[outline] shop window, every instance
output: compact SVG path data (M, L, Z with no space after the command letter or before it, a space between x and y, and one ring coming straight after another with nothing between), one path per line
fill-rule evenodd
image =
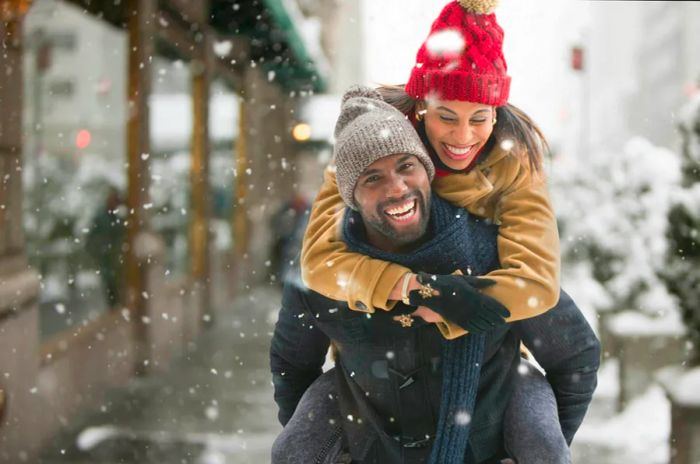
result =
M23 180L24 195L23 218L28 259L40 275L41 288L39 297L40 333L44 339L87 323L112 308L120 308L123 300L124 222L126 211L124 204L126 182L125 121L127 65L127 35L71 5L60 2L46 1L33 6L26 17L24 31L27 45L24 56L24 96L25 132ZM111 77L115 88L107 97L90 92L85 99L73 98L78 89L95 87L87 73L74 74L75 62L85 62L102 69L91 70ZM89 98L110 98L109 105L96 105ZM80 47L80 41L99 42L99 47ZM104 60L97 54L108 51L115 59ZM80 31L79 35L65 31Z
M181 61L170 61L159 57L154 60L154 83L150 103L150 123L152 150L150 172L151 176L150 191L153 213L151 219L152 229L164 239L166 252L165 261L166 271L169 277L180 277L189 275L188 235L191 215L190 208L191 179L190 181L192 118L191 74L188 63Z
M51 83L48 86L48 94L53 97L60 98L68 98L73 96L74 92L74 83L72 80L62 79L51 81Z

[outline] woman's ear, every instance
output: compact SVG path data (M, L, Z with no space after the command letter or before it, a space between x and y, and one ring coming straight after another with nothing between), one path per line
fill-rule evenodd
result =
M422 121L424 116L427 111L427 105L424 100L418 100L415 105L415 118L417 122L421 122Z

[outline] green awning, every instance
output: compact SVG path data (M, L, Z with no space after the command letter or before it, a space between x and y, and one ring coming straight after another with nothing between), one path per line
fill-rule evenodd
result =
M254 61L273 79L287 91L300 90L311 90L322 93L326 86L326 61L316 44L308 47L301 30L303 17L294 0L210 0L210 24L215 27L222 37L234 35L245 37L251 41L250 59ZM319 57L315 55L311 47L318 48Z
M269 70L275 71L277 77L283 83L289 79L294 80L311 81L314 92L322 92L326 87L325 76L322 76L319 67L319 63L315 63L308 51L303 39L289 13L283 4L283 0L263 0L264 5L268 10L276 24L286 36L286 41L294 56L294 65L290 67L271 66Z

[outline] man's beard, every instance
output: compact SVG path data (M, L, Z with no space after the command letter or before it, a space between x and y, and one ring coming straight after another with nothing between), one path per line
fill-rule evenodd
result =
M400 198L378 203L375 214L370 217L362 218L366 226L374 229L382 235L395 243L400 249L411 245L417 245L424 236L426 232L430 214L430 198L425 196L421 191L416 189ZM419 214L419 222L409 229L397 230L391 220L384 211L392 206L403 203L412 198L416 199L416 213Z

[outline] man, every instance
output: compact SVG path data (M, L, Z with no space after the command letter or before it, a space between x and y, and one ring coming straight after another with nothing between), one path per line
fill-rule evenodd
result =
M104 287L106 301L108 308L113 308L122 303L121 286L123 270L124 254L122 248L126 232L125 221L122 213L123 203L119 190L113 187L109 191L104 205L101 205L94 218L86 242L86 249L93 258L100 272L100 277Z
M537 318L508 325L503 322L508 310L484 295L480 304L468 309L458 299L463 292L474 292L487 283L468 276L455 276L448 287L429 288L430 276L424 277L424 298L455 298L454 304L445 304L438 319L461 323L469 312L470 326L484 329L450 342L442 337L438 326L411 316L415 308L401 303L391 312L366 314L348 310L345 304L287 284L271 348L271 361L280 421L286 425L294 412L297 443L279 439L273 452L275 462L330 462L343 444L355 463L433 462L497 462L505 456L504 421L514 387L515 412L508 415L509 423L530 416L515 434L542 436L540 427L559 418L557 450L545 449L536 441L520 462L569 462L567 446L583 418L595 386L600 345L566 293L556 308ZM335 156L339 191L350 208L345 214L343 237L352 250L383 260L400 262L410 268L438 274L449 274L457 269L477 275L485 274L498 266L495 226L484 223L430 193L433 165L409 122L372 90L359 88L346 93L336 131ZM558 405L551 404L549 410L518 389L519 344L522 338L545 368L556 393ZM309 390L314 400L297 408L301 396L319 376L328 346L333 343L336 365L333 374L326 374ZM549 422L537 415L542 412L551 414ZM554 329L561 331L554 340L548 332ZM420 304L420 298L412 294L411 303Z

